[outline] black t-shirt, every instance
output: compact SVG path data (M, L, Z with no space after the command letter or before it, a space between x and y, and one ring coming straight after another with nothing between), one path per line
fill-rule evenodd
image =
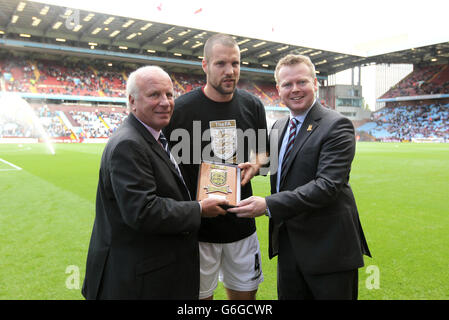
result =
M174 112L169 125L164 129L164 133L169 140L173 155L181 161L179 165L188 188L193 199L196 198L199 165L201 161L209 161L221 163L240 163L250 161L250 156L267 151L267 128L265 110L261 101L251 94L243 90L236 89L232 100L228 102L216 102L206 97L201 87L176 98ZM199 240L204 242L219 243L227 243L240 240L254 233L256 229L255 219L239 218L229 213L224 216L213 218L202 218L199 234ZM241 200L252 196L252 188L250 182L241 188ZM224 139L226 148L219 147L221 142L217 138L217 134Z

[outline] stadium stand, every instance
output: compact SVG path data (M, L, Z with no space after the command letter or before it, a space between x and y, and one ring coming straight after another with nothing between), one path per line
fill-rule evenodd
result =
M125 67L107 67L79 62L52 60L37 60L14 57L2 57L0 61L0 79L2 79L2 87L5 91L56 95L59 94L75 96L106 97L115 97L124 98L125 94L127 75L133 70ZM406 104L386 107L374 113L370 121L357 128L357 132L365 139L387 141L400 141L424 138L434 138L449 142L449 104L436 102L432 104L428 103L419 106ZM78 141L88 139L107 138L120 124L127 115L126 107L108 106L103 107L60 104L32 105L45 129L52 138L63 137ZM418 67L380 98L390 98L441 93L449 93L449 65L438 65L436 66ZM274 84L241 79L238 86L251 92L260 98L266 106L274 107L282 106ZM171 73L176 97L194 89L205 85L205 76L193 74ZM38 135L34 130L26 128L10 119L2 118L0 136L32 137Z
M373 113L371 120L358 128L357 131L367 133L379 141L418 141L421 139L434 139L441 142L449 142L449 104L437 104L422 105L422 106L407 105L392 107L387 107Z
M25 59L17 57L0 58L0 76L5 91L53 95L85 96L94 97L115 97L124 98L126 94L126 85L127 75L133 70L125 67L103 67L82 62L76 62L53 60L41 60ZM107 138L120 124L127 115L126 108L105 107L100 110L94 106L89 106L54 104L33 104L32 106L50 137L55 138L64 137L79 141L86 139ZM265 105L274 107L279 105L279 98L273 83L255 83L251 81L242 79L239 83L239 87L247 90L258 96L263 101ZM176 73L171 73L176 97L206 84L204 76ZM33 137L37 138L38 134L35 130L28 129L10 119L2 118L0 136Z
M54 94L59 94L83 96L112 97L125 97L126 79L131 70L116 69L112 68L105 70L92 65L88 65L78 62L74 63L57 61L43 60L33 61L16 58L0 61L0 72L5 80L6 86L6 91ZM261 98L265 105L275 106L279 104L279 98L273 83L254 83L250 81L241 80L239 87L244 88ZM174 84L176 97L205 84L205 80L203 76L173 73L172 78Z
M383 95L380 98L382 99L407 96L426 95L432 94L449 93L449 65L434 65L436 66L416 67L412 72Z

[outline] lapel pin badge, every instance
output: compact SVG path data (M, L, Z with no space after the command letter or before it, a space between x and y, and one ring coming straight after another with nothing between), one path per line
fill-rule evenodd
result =
M308 132L312 131L312 125L309 125L307 129Z

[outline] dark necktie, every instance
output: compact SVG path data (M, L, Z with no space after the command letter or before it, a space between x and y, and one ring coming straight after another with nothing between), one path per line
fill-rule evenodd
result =
M168 147L168 142L165 136L161 131L159 137L159 142L160 142L163 148L168 155L170 159L171 160L172 160L172 156L170 152L169 145Z
M186 188L188 192L188 189L186 185L180 170L179 167L170 151L168 144L168 142L165 136L162 132L160 132L159 141L161 144L175 168L179 176L186 187ZM189 191L189 195L190 197L190 193Z
M287 143L287 145L282 163L282 169L281 173L283 173L287 162L291 152L292 151L296 135L296 130L297 126L300 122L296 118L292 118L290 122L289 129L289 135Z

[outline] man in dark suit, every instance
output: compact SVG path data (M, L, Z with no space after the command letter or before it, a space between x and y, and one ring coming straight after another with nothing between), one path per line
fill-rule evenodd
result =
M279 153L278 170L271 173L271 195L265 198L254 197L241 201L238 208L228 209L242 217L260 216L264 213L270 217L269 228L269 255L271 259L278 254L278 299L357 299L358 289L358 269L364 265L363 254L370 255L361 225L354 197L349 182L350 167L355 153L354 129L351 121L334 111L325 108L316 100L317 84L314 66L308 57L300 55L288 55L279 61L275 71L277 87L281 100L290 110L290 117L278 120L273 126L270 136L271 150Z
M171 80L167 73L157 66L147 66L137 70L130 75L127 84L128 105L131 113L121 126L108 141L102 156L96 203L96 215L87 258L86 271L82 292L87 299L198 299L199 289L199 257L197 235L201 216L215 216L226 213L219 205L226 203L222 200L206 199L200 203L192 201L176 164L171 161L171 156L160 130L169 123L174 108L173 88Z

